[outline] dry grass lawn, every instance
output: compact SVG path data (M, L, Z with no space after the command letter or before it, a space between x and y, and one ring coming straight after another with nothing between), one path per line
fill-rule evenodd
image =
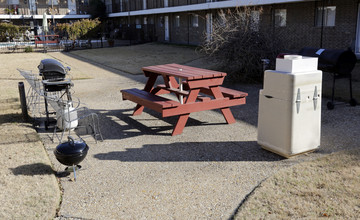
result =
M72 54L79 56L112 68L133 74L142 74L141 67L170 63L174 63L183 64L200 58L203 56L196 52L194 47L184 46L179 46L155 43L148 43L148 44L120 47L95 49L89 50L83 50L71 51Z
M30 123L24 123L21 116L18 87L18 81L25 81L15 68L22 68L36 71L37 65L41 59L49 58L48 55L40 53L22 54L15 53L13 54L0 54L0 62L2 69L0 73L0 175L0 199L1 203L0 210L0 219L53 219L59 206L61 193L50 161L38 135Z
M360 149L355 150L336 153L324 157L317 160L300 164L281 171L268 179L260 185L238 211L235 219L317 219L323 217L329 217L333 219L360 219Z

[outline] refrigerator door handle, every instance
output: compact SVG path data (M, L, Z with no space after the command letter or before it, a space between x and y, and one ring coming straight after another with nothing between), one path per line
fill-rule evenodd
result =
M299 114L300 109L301 97L300 92L300 88L298 88L296 101L294 102L296 102L297 114Z
M314 94L313 101L314 107L314 111L316 111L317 107L317 101L319 97L319 95L317 91L317 86L315 86Z

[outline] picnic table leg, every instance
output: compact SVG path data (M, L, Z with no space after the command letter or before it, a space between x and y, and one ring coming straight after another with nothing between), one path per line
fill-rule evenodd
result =
M185 126L190 114L186 114L184 115L180 115L178 120L172 133L172 137L173 136L181 134Z
M189 117L190 113L186 114L180 115L178 120L172 133L172 136L176 135L181 134L184 128ZM191 90L187 99L186 98L186 103L195 102L200 90L201 89L193 89L195 90Z
M236 122L231 111L229 107L225 107L227 108L222 108L221 111L225 119L228 124L231 124ZM224 98L224 97L218 86L214 87L212 87L210 88L215 98Z
M236 122L231 111L229 107L225 108L222 108L221 111L225 119L228 124L231 124Z
M157 76L159 75L155 74L151 74L149 77L147 82L144 88L144 91L152 92L150 91L152 90L155 83L157 79Z
M157 78L157 74L151 74L149 77L147 82L144 88L144 91L152 92L150 91L152 90ZM137 104L137 106L136 106L132 115L134 116L139 115L143 112L144 106Z
M136 106L132 115L134 116L139 115L143 112L144 106L143 106L139 104L136 105L138 106Z

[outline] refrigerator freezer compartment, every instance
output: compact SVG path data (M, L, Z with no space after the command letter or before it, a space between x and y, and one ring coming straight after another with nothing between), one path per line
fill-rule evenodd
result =
M264 86L263 93L264 95L274 97L279 99L286 100L293 102L297 101L299 89L300 87L300 91L301 97L303 101L308 97L313 97L315 88L316 85L317 94L320 94L322 90L321 86L322 80L322 72L320 71L307 72L303 74L297 74L297 75L285 73L278 72L271 70L267 70L264 74Z
M276 60L276 71L282 72L293 73L293 74L307 72L312 71L316 71L318 66L318 58L310 57L305 57L294 55L286 55L285 54L284 59L278 58Z

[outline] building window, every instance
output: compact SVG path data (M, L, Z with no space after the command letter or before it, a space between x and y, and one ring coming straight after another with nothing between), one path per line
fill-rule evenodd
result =
M112 13L112 1L110 0L105 0L106 12L107 13Z
M175 27L180 27L180 16L178 15L176 16L175 17Z
M147 1L145 0L143 0L143 10L146 10L147 8Z
M199 16L195 14L193 14L192 17L192 26L194 27L198 27L199 25L199 21L198 23L199 18L198 20Z
M19 0L7 0L7 4L10 5L19 5Z
M325 7L318 7L316 13L316 21L315 25L318 27L325 26L330 26L328 27L335 26L336 10L336 6L327 6Z
M58 1L56 0L48 0L48 5L58 5Z
M286 26L286 22L287 10L285 9L275 9L275 26L278 27L284 27Z

